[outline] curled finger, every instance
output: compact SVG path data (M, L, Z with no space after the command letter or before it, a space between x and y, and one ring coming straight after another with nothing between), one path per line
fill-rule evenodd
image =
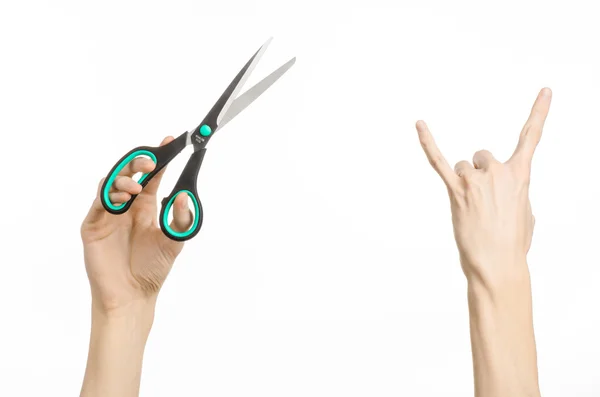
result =
M480 150L474 154L473 159L473 164L476 169L487 169L490 165L498 162L494 157L490 151L484 150Z
M455 174L462 178L467 175L474 170L473 166L467 161L464 160L457 163L454 168Z
M112 187L114 191L121 192L126 192L132 195L139 194L142 190L142 186L135 181L129 177L125 176L118 176L115 180Z
M128 163L121 171L118 175L130 176L130 177L137 173L141 173L145 174L150 172L155 169L156 164L150 159L146 157L141 156L135 158Z
M118 192L113 192L109 193L110 202L117 206L122 204L130 200L132 195L126 192L120 191Z

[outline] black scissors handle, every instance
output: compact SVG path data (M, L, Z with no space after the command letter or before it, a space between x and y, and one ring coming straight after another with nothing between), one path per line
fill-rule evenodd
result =
M159 217L159 224L164 234L171 239L177 241L186 241L194 237L199 231L202 225L203 217L202 205L197 193L197 178L206 150L203 148L193 153L190 157L184 169L170 194L161 201L161 211ZM180 194L187 194L193 203L194 209L194 217L192 225L188 230L181 232L173 230L168 221L169 214L175 199Z
M185 148L187 133L184 133L173 141L166 145L159 147L155 147L141 146L131 150L122 157L112 168L105 179L101 189L101 202L106 211L112 214L118 215L127 212L137 195L133 195L127 202L117 205L111 202L109 196L110 190L120 172L132 161L138 157L148 157L156 164L155 168L152 172L142 175L138 182L144 188L149 181Z
M196 181L206 149L201 149L192 154L171 193L162 200L162 206L159 219L159 224L164 234L171 239L177 241L185 241L194 237L200 229L202 222L202 207L196 191ZM128 152L114 165L108 174L101 188L101 202L106 211L112 214L119 215L128 211L137 195L132 195L131 199L124 203L117 205L111 202L109 196L110 190L119 173L132 161L138 157L149 157L156 165L154 170L149 173L142 175L138 182L144 188L150 180L186 147L187 131L168 144L160 147L140 146ZM192 200L194 207L194 220L191 228L183 232L178 232L172 229L168 222L169 214L176 196L182 193L187 194Z

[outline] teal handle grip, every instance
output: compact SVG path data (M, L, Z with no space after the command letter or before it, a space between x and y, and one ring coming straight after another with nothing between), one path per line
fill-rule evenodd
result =
M196 190L197 178L206 149L202 149L193 153L187 163L178 181L170 194L162 200L162 205L159 217L159 224L164 234L169 238L176 241L186 241L194 237L199 231L202 225L203 217L203 212L201 203ZM191 198L194 208L194 219L190 228L185 231L176 231L168 224L168 218L175 199L179 194L186 194Z
M110 172L102 187L101 197L102 203L109 212L118 213L126 212L132 200L118 205L116 205L110 201L109 194L111 188L119 173L132 161L136 158L142 156L148 156L156 165L157 159L153 152L146 150L134 149L123 157ZM150 174L150 172L142 175L138 182L138 183L143 184Z
M137 181L143 187L160 171L186 146L186 141L187 133L184 133L168 144L160 147L151 147L143 146L135 148L124 155L112 168L105 179L100 192L100 198L103 206L107 212L118 215L127 212L137 195L132 196L130 200L124 203L117 205L111 202L109 194L112 186L121 171L132 161L137 157L146 156L150 158L156 165L153 171L145 174Z
M167 237L177 241L185 241L190 239L196 235L201 225L202 214L202 210L200 202L193 192L187 190L182 190L173 192L167 199L167 204L162 207L160 217L160 225L163 232ZM180 232L173 230L168 221L169 214L175 199L179 194L187 194L192 200L194 208L194 219L192 225L188 230Z

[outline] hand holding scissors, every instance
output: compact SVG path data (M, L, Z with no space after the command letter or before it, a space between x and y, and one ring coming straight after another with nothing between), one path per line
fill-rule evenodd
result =
M184 133L168 144L160 147L151 147L143 146L133 149L124 155L113 167L108 174L101 188L100 194L102 205L109 213L118 215L127 212L137 195L132 195L130 199L122 204L111 201L111 189L119 173L137 157L149 157L156 165L153 171L142 175L138 182L143 187L188 145L193 145L194 151L170 194L162 200L159 218L159 224L164 234L171 239L177 241L185 241L194 237L201 228L203 216L202 207L196 188L197 178L206 150L206 146L212 136L257 98L286 72L295 62L295 58L291 59L254 86L238 97L241 88L264 53L271 40L270 38L249 60L236 76L199 125L194 129ZM194 217L191 227L187 230L182 232L173 230L169 224L168 219L171 208L176 197L181 194L185 194L192 200L194 211Z

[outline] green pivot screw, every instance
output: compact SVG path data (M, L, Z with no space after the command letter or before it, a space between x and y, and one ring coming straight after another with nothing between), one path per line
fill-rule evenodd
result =
M201 135L206 137L211 135L212 133L212 129L207 125L205 124L201 126L199 131Z

